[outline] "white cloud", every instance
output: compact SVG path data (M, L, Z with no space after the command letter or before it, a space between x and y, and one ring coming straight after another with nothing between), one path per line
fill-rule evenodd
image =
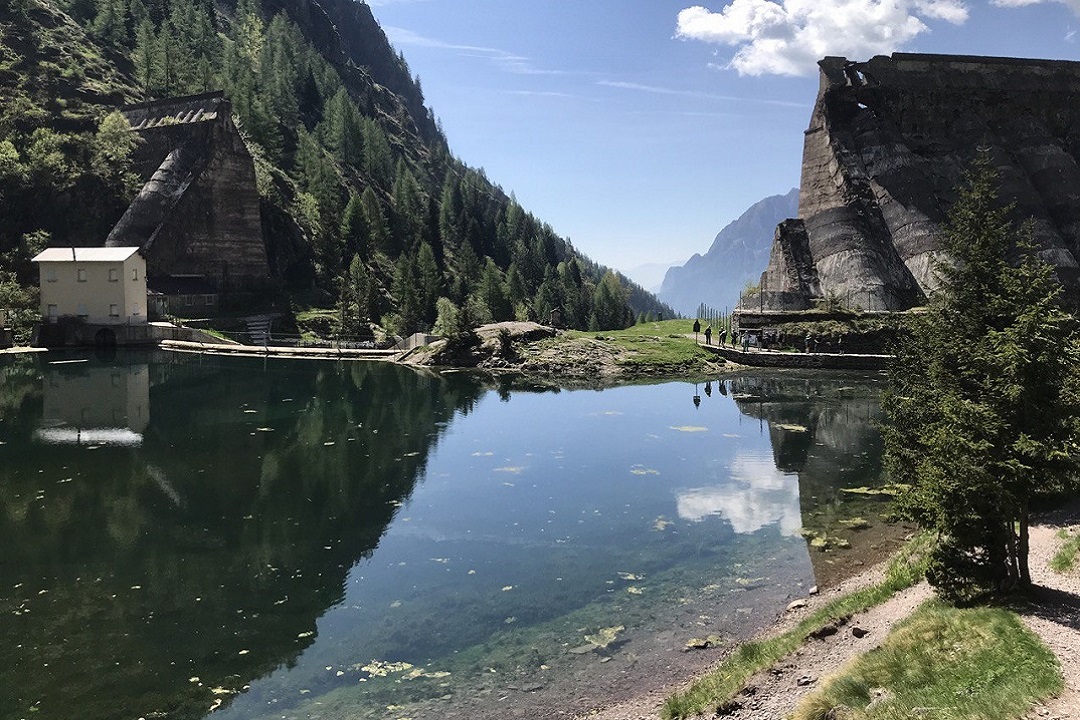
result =
M991 4L1001 7L1021 7L1052 2L1060 3L1066 6L1075 14L1080 15L1080 0L991 0Z
M968 18L968 11L964 3L957 0L916 0L915 7L919 13L929 18L943 20L955 25L963 24Z
M776 524L784 536L796 536L801 528L801 515L798 476L778 471L773 462L771 454L758 456L739 453L733 460L730 469L730 481L723 485L692 489L679 492L676 497L677 511L680 518L694 522L699 522L710 516L721 516L730 522L735 532L741 534L752 533L768 525Z
M745 75L779 74L800 75L812 73L818 60L827 55L842 55L856 60L899 50L929 28L923 19L961 24L967 20L968 12L962 0L734 0L717 13L697 5L678 12L676 38L734 46L736 50L728 66ZM1005 2L1022 2L1026 0L1001 0Z

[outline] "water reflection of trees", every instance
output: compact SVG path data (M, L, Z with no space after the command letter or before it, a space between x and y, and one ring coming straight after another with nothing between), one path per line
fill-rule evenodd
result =
M70 717L75 707L80 717L200 717L253 679L294 660L313 639L316 618L343 597L347 569L374 550L399 504L408 497L433 445L455 413L469 411L482 390L464 375L441 379L386 365L281 363L173 357L167 364L151 366L150 416L141 447L32 445L32 432L41 422L41 372L3 368L3 461L0 465L0 537L4 537L0 631L6 659L0 664L0 716Z

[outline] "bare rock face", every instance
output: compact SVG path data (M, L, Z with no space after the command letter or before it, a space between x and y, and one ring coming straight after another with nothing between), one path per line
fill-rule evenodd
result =
M848 306L872 310L903 310L923 302L936 285L934 258L940 254L939 234L965 172L980 148L987 149L1000 177L1002 202L1013 203L1017 222L1029 222L1041 256L1055 267L1070 299L1080 299L1080 89L1080 63L1070 62L896 53L857 63L833 56L820 61L821 85L805 138L798 221L786 221L778 227L768 267L762 278L762 306L770 310L808 309L816 299L831 296Z

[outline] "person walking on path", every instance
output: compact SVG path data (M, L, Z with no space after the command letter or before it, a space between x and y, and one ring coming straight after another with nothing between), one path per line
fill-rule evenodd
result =
M704 332L706 343L706 345L711 345L712 330L711 325L706 327Z

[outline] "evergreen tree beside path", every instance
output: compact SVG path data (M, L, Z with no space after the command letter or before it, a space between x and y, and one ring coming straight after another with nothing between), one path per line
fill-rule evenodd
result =
M1078 465L1080 336L1076 316L1063 308L1062 287L1034 244L1030 226L1016 227L1010 220L1012 208L999 203L996 176L987 154L979 154L952 210L942 241L944 256L937 265L941 286L931 297L929 310L913 322L912 331L900 344L883 401L886 470L891 480L905 488L896 500L899 513L938 536L927 578L947 600L964 603L1027 588L1033 583L1029 566L1029 519L1033 502L1076 490Z

